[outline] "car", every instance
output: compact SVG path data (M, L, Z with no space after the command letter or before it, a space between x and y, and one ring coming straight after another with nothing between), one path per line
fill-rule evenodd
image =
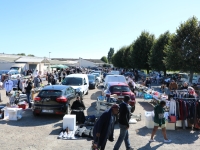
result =
M20 75L19 71L15 70L8 70L10 71L6 74L11 75L9 76L13 79L16 79L17 77L21 77L21 73Z
M115 71L113 70L108 73L110 73L116 75L120 75L120 71Z
M34 102L32 107L33 115L38 115L42 113L51 114L61 114L59 115L69 114L70 107L75 100L76 98L75 90L70 86L62 85L48 85L50 86L45 86L34 99Z
M101 78L99 73L91 73L91 75L95 75L97 80L97 84L100 85L102 79Z
M131 100L130 99L129 104L131 107L131 112L133 113L135 110L135 102L136 104L135 98L135 94L132 92L127 84L122 82L110 82L108 83L107 83L103 90L103 93L102 93L105 97L106 95L107 100L110 96L111 95L116 94L118 96L118 100L121 101L123 100L125 95L129 95Z
M122 82L126 84L127 84L127 82L125 76L121 75L107 75L103 81L103 86L104 86L109 82Z
M6 74L11 70L0 70L0 75Z
M95 89L97 85L97 80L95 75L89 74L88 73L89 85L90 90L91 89Z
M108 75L115 75L111 73L103 73L103 78L104 78Z
M64 85L72 86L72 88L73 88L77 91L83 92L82 93L82 95L86 95L88 94L89 86L89 82L87 74L71 74L67 76L66 76L64 80L63 80L61 84Z

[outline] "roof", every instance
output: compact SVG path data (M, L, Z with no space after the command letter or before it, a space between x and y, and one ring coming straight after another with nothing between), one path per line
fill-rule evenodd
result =
M49 60L50 64L58 65L63 64L63 65L66 64L68 65L72 64L76 64L78 62L76 61L68 61L54 60Z
M14 61L17 62L25 62L38 63L49 63L49 60L48 60L44 58L30 57L20 57L16 60Z
M128 85L122 82L108 82L108 84L112 86L117 85L128 86Z
M77 61L80 59L78 58L50 58L53 60L67 61ZM99 59L83 59L94 63L103 64L104 64L106 63Z
M62 90L69 87L70 86L62 85L48 85L50 86L46 86L41 90Z
M0 57L0 61L11 62L15 62L16 58L17 59L19 58L6 57Z

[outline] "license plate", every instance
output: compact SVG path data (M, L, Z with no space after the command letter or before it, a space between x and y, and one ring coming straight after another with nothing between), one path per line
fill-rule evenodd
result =
M53 110L42 110L42 112L49 113L53 113Z
M118 98L124 98L124 96L118 96Z

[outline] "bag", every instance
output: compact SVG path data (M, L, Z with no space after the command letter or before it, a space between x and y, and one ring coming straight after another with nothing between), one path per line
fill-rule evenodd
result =
M170 123L176 123L176 116L169 116L170 120Z
M94 143L94 141L92 141L92 143L91 150L100 150L102 149L97 147L97 144Z
M153 99L153 96L150 94L144 94L144 99Z

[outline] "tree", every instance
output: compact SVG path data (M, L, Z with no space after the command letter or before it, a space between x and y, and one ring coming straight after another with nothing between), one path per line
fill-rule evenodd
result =
M172 36L169 32L168 30L167 32L164 32L166 33L160 35L158 39L156 40L155 41L151 49L149 57L149 63L151 68L158 71L164 71L164 75L166 75L166 67L163 61L165 56L164 50L166 45L168 45L169 44L172 37Z
M108 63L108 61L106 57L107 56L103 56L101 59L103 62Z
M114 54L114 48L110 48L109 53L108 51L108 56L107 57L108 63L111 63L112 59L112 57Z
M112 58L112 62L114 66L120 68L124 68L125 67L123 63L122 64L122 59L124 54L125 48L123 47L117 51L113 56Z
M19 53L16 55L26 56L26 54L24 53Z
M131 45L127 47L124 47L124 51L122 60L123 66L125 66L126 69L132 68L133 67L131 54L132 52L132 45Z
M146 69L147 71L147 73L149 73L150 67L148 62L148 58L155 39L155 36L154 35L149 33L145 31L144 30L141 34L132 45L133 45L132 58L134 66L138 69Z
M200 60L200 27L198 23L198 19L195 17L191 17L193 18L189 18L186 22L180 24L180 25L176 31L176 32L170 43L165 49L166 56L164 60L165 63L167 67L171 68L173 70L180 69L183 71L189 71L190 73L190 82L192 82L193 74L195 72L200 72L200 66L199 68Z
M32 54L28 54L27 56L34 57L36 57Z

